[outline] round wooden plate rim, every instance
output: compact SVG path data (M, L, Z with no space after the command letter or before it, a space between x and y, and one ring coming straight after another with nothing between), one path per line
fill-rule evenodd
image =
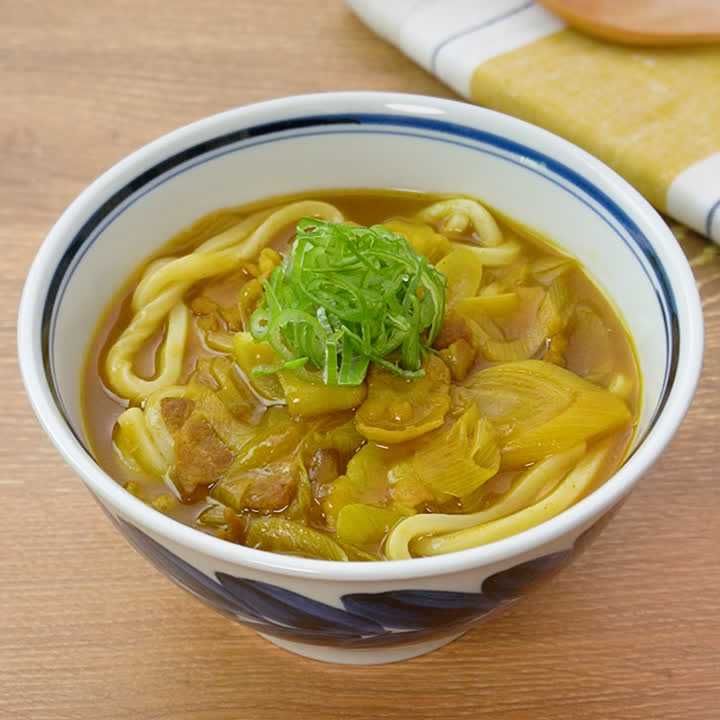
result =
M625 44L644 45L683 45L720 43L720 3L715 0L646 0L638 2L620 4L615 0L540 0L542 5L565 20L569 25L596 37Z

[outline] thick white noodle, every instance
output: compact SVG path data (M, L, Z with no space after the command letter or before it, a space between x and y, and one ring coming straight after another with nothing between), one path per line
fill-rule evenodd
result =
M608 455L611 441L604 441L582 458L576 466L558 485L552 492L534 504L510 515L481 525L436 537L422 538L414 544L414 548L420 556L443 554L480 546L514 535L536 526L551 519L577 502L591 489Z
M503 236L496 222L490 213L477 201L465 198L453 198L435 203L419 211L416 217L421 221L430 223L443 220L445 231L455 231L464 229L463 216L471 222L478 239L478 243L483 246L499 246L503 241Z
M255 213L231 228L203 243L194 252L179 258L164 259L150 264L135 290L132 300L133 318L109 350L105 365L107 379L111 389L121 397L139 402L155 391L177 383L181 376L190 322L190 314L182 299L189 288L197 281L224 274L252 259L274 238L279 231L305 217L317 217L330 222L341 222L343 217L339 210L328 203L307 200L292 203L275 210L267 210ZM141 377L134 370L134 359L142 347L165 324L165 337L158 352L155 377L149 379Z
M432 513L428 514L420 514L404 519L393 528L386 541L385 550L388 559L404 559L412 557L410 546L413 541L422 537L440 536L481 525L509 515L523 509L533 502L542 488L552 482L559 482L582 456L586 449L585 442L580 445L541 461L515 479L509 489L491 507L478 512L464 515Z

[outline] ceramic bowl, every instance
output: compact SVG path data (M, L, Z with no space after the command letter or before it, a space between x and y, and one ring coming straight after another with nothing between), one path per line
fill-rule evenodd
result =
M37 416L55 444L126 538L164 573L201 600L285 648L308 657L342 663L383 663L420 655L442 645L519 599L535 584L563 567L605 522L663 450L677 428L691 400L701 366L702 320L698 296L687 262L666 225L645 200L610 169L572 144L527 123L467 104L419 96L372 93L335 93L285 98L231 110L174 131L125 158L90 185L63 214L42 245L26 282L19 315L19 356L26 387ZM99 314L132 271L173 234L212 209L310 189L379 187L469 194L552 238L580 261L620 310L636 343L643 380L642 411L631 455L621 469L594 493L550 521L516 536L479 548L438 557L389 562L338 563L271 554L222 541L174 521L131 496L101 469L87 450L80 413L81 365Z

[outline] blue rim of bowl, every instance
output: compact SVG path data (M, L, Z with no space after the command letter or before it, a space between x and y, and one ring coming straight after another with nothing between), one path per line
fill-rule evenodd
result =
M630 250L641 265L653 288L663 317L666 346L665 374L659 400L645 434L649 433L665 406L675 379L679 356L679 332L677 304L670 280L660 259L646 236L629 215L611 198L586 178L563 163L531 147L499 135L449 121L383 113L337 113L305 116L260 124L229 132L196 144L166 158L139 174L112 195L91 214L74 236L58 262L50 282L43 307L41 326L41 344L44 370L53 398L70 430L82 448L94 459L84 440L73 427L57 384L52 359L56 321L65 291L78 264L104 230L137 200L179 174L224 155L264 144L310 136L337 134L369 134L407 136L455 145L494 156L540 176L570 193L605 222Z

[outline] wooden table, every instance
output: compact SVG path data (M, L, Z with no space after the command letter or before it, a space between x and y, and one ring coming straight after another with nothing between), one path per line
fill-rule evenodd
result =
M336 0L254 0L55 2L1 1L0 258L0 389L0 717L7 720L315 718L487 718L507 720L541 718L709 720L719 716L720 667L719 450L720 416L720 261L696 267L706 309L707 347L703 378L693 408L673 444L590 552L560 578L498 620L431 655L399 665L374 668L332 667L291 656L208 610L166 581L121 539L38 427L21 388L15 352L15 315L22 282L42 237L67 204L89 181L133 149L182 124L243 103L294 93L340 89L396 90L450 96L449 91L373 35ZM703 249L701 240L687 235L682 242L693 257Z

